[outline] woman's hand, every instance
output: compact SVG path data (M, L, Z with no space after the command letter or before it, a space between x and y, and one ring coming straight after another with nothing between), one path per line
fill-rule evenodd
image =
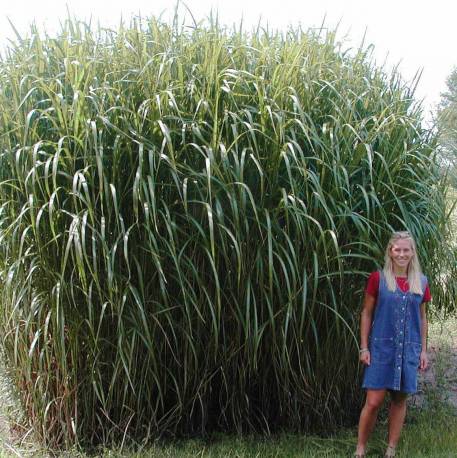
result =
M422 350L420 356L420 362L419 369L422 371L426 370L428 366L428 358L427 354L425 350Z
M371 359L370 352L367 348L366 350L363 350L360 354L360 362L364 364L365 365L370 365Z

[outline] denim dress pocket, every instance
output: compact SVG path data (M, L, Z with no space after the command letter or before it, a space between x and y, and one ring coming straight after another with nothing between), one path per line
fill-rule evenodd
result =
M421 344L416 342L407 342L405 343L406 357L406 363L416 368L420 367L419 366L421 349Z
M375 364L386 365L393 364L395 357L395 350L394 341L393 337L381 338L383 337L373 337L371 344L371 362Z

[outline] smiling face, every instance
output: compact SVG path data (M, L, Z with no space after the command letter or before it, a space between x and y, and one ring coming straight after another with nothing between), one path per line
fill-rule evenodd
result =
M392 261L395 274L399 275L406 274L409 263L414 255L414 251L410 239L397 239L392 245L389 252Z

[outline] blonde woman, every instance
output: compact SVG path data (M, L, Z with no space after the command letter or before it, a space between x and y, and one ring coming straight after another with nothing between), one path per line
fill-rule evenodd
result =
M361 316L360 336L361 334L360 360L365 366L362 386L366 389L366 401L360 416L356 457L364 457L369 436L375 424L378 411L384 400L387 390L390 394L388 445L384 457L394 457L406 413L406 396L417 391L417 370L426 370L428 363L426 348L427 324L425 304L432 299L426 277L422 274L417 254L416 245L411 235L407 232L395 232L390 239L385 252L385 264L383 270L371 274L367 283Z

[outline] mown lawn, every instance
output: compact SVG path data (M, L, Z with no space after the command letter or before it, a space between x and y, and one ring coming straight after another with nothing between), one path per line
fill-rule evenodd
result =
M213 438L211 442L195 440L153 446L137 452L105 450L97 452L93 456L108 458L115 457L144 458L148 457L161 458L189 458L193 457L216 458L230 458L331 457L347 457L352 455L355 445L355 429L350 429L330 438L306 437L295 435L285 435L265 439L253 437L241 438L222 435ZM410 409L409 415L400 446L398 456L411 458L418 457L457 457L457 417L455 412L435 403L432 410L430 405L426 410ZM370 443L368 457L381 457L385 447L386 421L381 421ZM62 456L66 457L88 457L75 451L70 451ZM12 456L5 453L3 456Z

